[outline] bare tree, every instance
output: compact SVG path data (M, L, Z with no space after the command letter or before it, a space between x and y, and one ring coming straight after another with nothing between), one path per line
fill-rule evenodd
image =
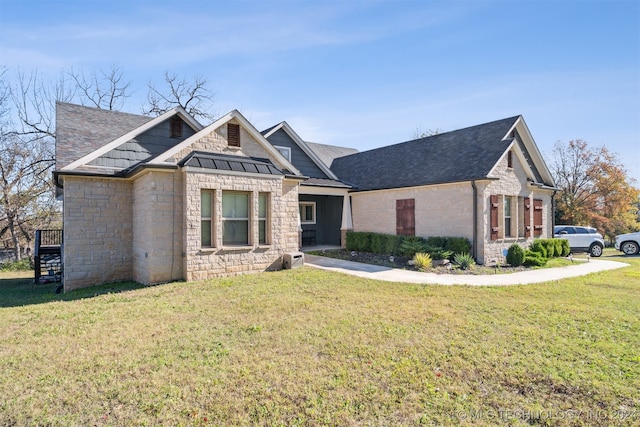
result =
M120 66L116 65L112 65L108 70L100 70L89 75L71 70L67 73L74 81L78 92L78 96L82 105L90 105L98 108L112 110L118 110L122 108L127 99L130 95L131 82L123 79L124 72Z
M43 121L34 122L37 126L24 132L14 127L11 117L10 86L5 82L5 69L0 75L0 239L9 239L17 261L21 258L21 246L29 246L34 230L45 221L53 219L56 210L50 176L50 171L53 166L52 155L49 144L43 143L43 138L47 137L47 123L38 128Z
M147 105L143 106L143 114L154 115L160 115L174 108L179 106L185 109L191 116L211 121L215 117L211 111L211 107L213 103L213 93L207 88L208 80L201 76L195 76L192 82L187 81L184 77L180 77L174 73L169 73L168 70L165 74L165 80L166 88L160 89L150 83L148 85Z
M438 128L434 129L429 129L426 131L422 131L422 128L418 125L412 134L412 139L418 139L436 135L442 133L442 130Z

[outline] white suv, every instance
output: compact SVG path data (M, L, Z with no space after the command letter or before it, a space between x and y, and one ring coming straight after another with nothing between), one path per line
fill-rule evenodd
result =
M594 257L600 257L602 254L604 246L604 241L602 235L598 233L596 229L592 227L577 226L569 225L556 225L554 228L554 238L568 239L571 252L587 252Z
M621 251L627 255L634 255L640 253L640 232L634 232L636 233L631 233L619 235L615 236L615 248Z

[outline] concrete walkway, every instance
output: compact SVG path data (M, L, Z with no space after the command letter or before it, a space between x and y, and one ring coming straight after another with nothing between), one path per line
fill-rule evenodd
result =
M418 272L360 263L313 255L304 253L304 264L317 268L340 272L364 278L397 282L425 284L482 286L494 286L515 285L539 283L558 280L571 277L586 275L592 273L625 267L630 265L622 262L605 260L596 260L591 258L589 262L576 261L574 265L557 268L538 269L507 274L481 275L439 274Z

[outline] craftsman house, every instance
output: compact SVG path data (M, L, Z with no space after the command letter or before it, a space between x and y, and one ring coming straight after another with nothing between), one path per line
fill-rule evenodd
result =
M503 259L503 250L514 243L525 245L538 236L551 237L554 182L521 116L359 153L355 149L305 142L285 121L259 133L236 109L205 128L180 107L154 118L58 102L55 181L64 207L63 281L65 290L106 282L132 280L148 284L179 280L195 280L282 268L284 255L306 247L321 245L344 246L347 230L423 236L464 236L473 243L473 255L480 264Z
M262 271L282 268L283 254L299 250L298 185L307 178L237 111L232 111L205 128L178 107L156 118L133 115L63 103L57 103L56 170L53 175L63 201L63 281L65 290L106 282L132 280L144 283L157 283L175 280L196 280L223 275Z

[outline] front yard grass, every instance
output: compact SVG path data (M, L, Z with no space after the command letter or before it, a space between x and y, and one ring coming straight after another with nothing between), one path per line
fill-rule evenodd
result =
M419 425L639 425L640 413L640 257L602 257L630 263L631 267L554 282L526 286L482 287L418 285L372 281L307 267L293 270L191 283L173 283L149 288L134 284L109 285L56 296L48 285L31 285L28 279L0 279L0 425Z

